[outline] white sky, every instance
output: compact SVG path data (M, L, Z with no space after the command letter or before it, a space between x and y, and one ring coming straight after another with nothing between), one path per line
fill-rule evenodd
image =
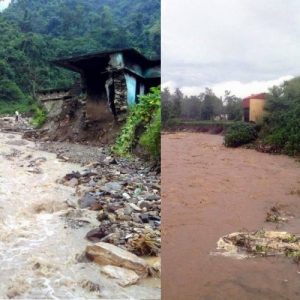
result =
M162 0L162 61L163 87L167 86L171 88L180 87L186 94L199 94L206 87L213 88L217 95L223 95L226 88L241 97L254 93L267 91L268 88L300 74L300 0L294 0L183 0Z
M7 7L9 5L10 1L11 0L0 0L0 11L1 11Z

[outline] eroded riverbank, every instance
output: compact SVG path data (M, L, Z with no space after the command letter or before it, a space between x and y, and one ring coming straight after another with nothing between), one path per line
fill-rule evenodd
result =
M256 231L262 229L286 231L299 235L300 227L300 198L297 192L300 188L300 164L288 157L259 153L253 150L225 148L222 144L222 136L194 133L178 133L162 135L162 159L163 213L162 250L163 272L162 282L163 286L163 299L169 300L198 299L265 299L300 299L300 270L298 265L285 257L260 257L240 260L213 254L216 250L218 239L228 234L239 231ZM282 207L292 218L285 222L266 222L267 213L276 205Z
M77 208L78 197L75 187L65 185L58 183L66 174L78 171L82 173L83 167L77 164L66 162L65 156L60 159L56 154L38 150L34 143L22 140L19 134L0 133L0 152L2 160L0 167L0 180L1 184L0 197L0 259L1 263L0 284L0 298L39 299L90 299L94 298L107 299L149 299L160 299L160 280L151 279L142 281L138 284L128 287L122 287L113 280L100 273L99 265L85 261L81 262L77 259L84 251L87 245L91 243L85 239L87 232L92 229L99 227L96 211Z

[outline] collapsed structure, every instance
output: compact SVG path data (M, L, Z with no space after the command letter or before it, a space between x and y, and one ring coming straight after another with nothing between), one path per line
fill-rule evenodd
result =
M159 86L161 81L161 75L160 60L150 60L134 49L133 48L94 53L85 55L59 59L52 62L55 65L79 73L81 80L75 84L72 88L66 89L55 89L40 91L38 94L38 98L48 112L48 116L53 119L66 114L67 119L72 119L80 108L82 111L80 118L85 124L98 123L102 123L102 127L117 120L122 120L128 111L129 107L136 104L139 100L139 96L149 92L151 87Z
M246 122L256 122L262 119L264 110L265 102L267 95L266 93L262 93L258 94L252 95L251 96L244 98L242 103L243 107L243 120Z
M84 94L86 103L86 118L91 121L111 119L127 111L129 106L138 102L138 96L147 93L151 87L160 85L160 60L151 60L147 58L134 49L124 49L120 50L101 52L80 56L61 59L53 61L54 65L79 73L81 77L81 88L76 90L77 94L72 89L40 91L39 98L42 102L57 101L70 98L75 95Z

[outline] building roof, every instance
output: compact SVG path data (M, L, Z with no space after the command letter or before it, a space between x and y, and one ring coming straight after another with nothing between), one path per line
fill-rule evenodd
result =
M155 59L153 60L146 57L140 53L140 52L133 48L126 48L124 49L117 49L106 51L89 53L89 54L77 56L62 58L52 61L56 65L65 68L69 69L76 72L81 72L85 68L100 68L106 66L109 60L109 55L116 53L122 53L128 57L133 59L145 68L160 65L160 59Z
M258 99L260 99L265 100L267 95L267 93L261 93L257 94L252 94L252 95L245 98L243 100Z

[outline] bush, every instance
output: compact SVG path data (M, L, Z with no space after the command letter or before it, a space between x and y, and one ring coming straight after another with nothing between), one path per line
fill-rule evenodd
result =
M151 153L156 153L160 152L160 147L158 148L157 138L157 134L158 126L160 129L160 117L158 120L157 116L160 111L161 106L160 95L160 87L155 88L151 88L151 92L148 94L140 97L140 102L134 106L132 108L127 119L125 124L122 129L120 135L119 135L113 148L113 152L119 155L125 156L131 154L133 150L139 142L142 135L144 135L141 142L147 150ZM154 143L155 150L148 146L152 143ZM160 137L160 131L159 133L159 139Z
M260 135L264 143L272 146L281 152L290 155L300 155L300 76L284 83L278 87L273 87L270 91L266 104L266 115L264 119Z
M158 159L160 158L161 138L161 111L162 110L158 109L156 115L153 120L148 126L146 130L142 135L140 139L140 144L154 159Z
M47 119L47 113L43 108L37 107L35 109L35 113L32 120L32 125L33 125L37 128L39 128L43 126Z
M250 142L254 141L257 137L257 132L253 124L242 122L237 122L229 127L225 134L225 136L224 143L226 147L237 147Z

